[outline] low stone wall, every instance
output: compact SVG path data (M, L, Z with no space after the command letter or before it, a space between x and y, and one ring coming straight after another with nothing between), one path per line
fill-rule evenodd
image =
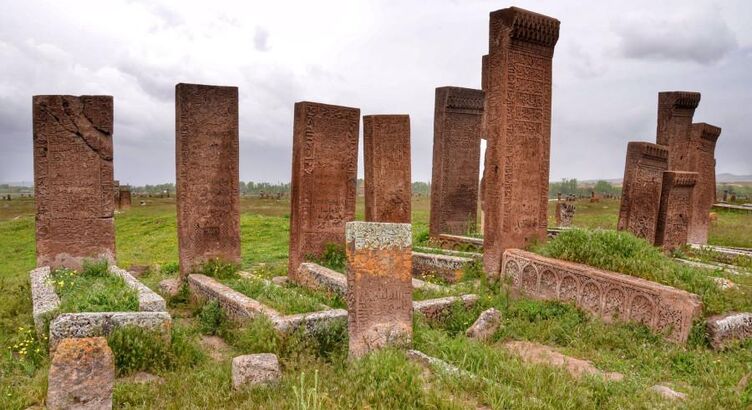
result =
M458 256L476 260L482 261L483 257L483 254L478 252L471 252L452 250L448 249L427 247L419 246L413 246L413 251L416 252L434 254L440 254L454 256Z
M300 285L313 289L320 290L337 294L344 296L347 291L347 279L345 275L333 270L314 263L305 262L300 264L298 271L298 280Z
M608 322L618 320L641 323L658 332L665 332L667 339L682 343L686 341L694 320L700 317L702 312L702 304L699 296L684 291L632 276L607 271L583 265L545 257L517 249L508 249L504 254L502 271L514 292L537 299L571 302L579 308L598 316Z
M261 314L271 318L275 318L283 316L279 312L241 293L234 290L210 277L199 274L193 274L188 276L188 284L193 296L202 299L207 299L216 300L222 309L235 319L240 320L248 319Z
M711 317L707 321L707 329L711 346L717 350L722 349L732 342L752 339L752 313L746 312L744 313L733 313Z
M54 351L61 340L68 338L108 337L115 329L129 326L133 326L158 332L169 342L172 323L171 316L166 312L98 312L94 313L68 313L59 315L50 323L49 346L50 351Z
M465 236L458 235L444 234L439 234L438 239L439 243L442 248L452 250L452 249L463 248L463 250L469 247L475 249L482 250L484 242L482 238L477 238Z
M96 313L88 312L59 314L60 300L51 282L51 269L47 266L36 268L30 272L30 277L33 308L33 317L37 334L41 337L46 333L46 323L50 323L49 329L50 345L52 350L59 339L70 337L86 337L105 336L120 323L124 321L130 324L151 323L155 320L161 323L166 314L168 329L171 325L171 318L167 311L165 302L163 298L144 285L126 271L113 265L109 269L110 273L123 278L126 284L137 291L139 302L139 312L116 312ZM160 313L164 315L156 315L161 319L154 319L146 313ZM119 315L113 322L109 317L113 315Z
M412 276L419 277L435 276L444 280L449 283L455 283L461 279L464 271L464 267L469 263L473 262L473 259L464 257L416 252L412 252Z

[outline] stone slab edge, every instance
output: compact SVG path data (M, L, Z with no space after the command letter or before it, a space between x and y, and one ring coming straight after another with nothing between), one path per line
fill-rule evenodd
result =
M166 312L97 312L95 313L67 313L59 315L50 323L49 346L51 352L55 350L61 340L69 338L107 337L116 329L128 326L133 326L158 332L164 336L169 343L172 324L171 316Z
M49 266L44 266L35 269L30 272L30 283L33 306L33 319L36 331L40 338L44 336L45 330L45 319L53 319L46 316L51 315L59 308L60 300L54 289L53 285L50 282L50 277L51 271Z
M752 313L747 312L741 313L732 313L714 316L707 320L707 329L711 346L716 350L721 350L734 340L747 340L752 339Z
M148 312L167 312L166 301L159 295L146 286L128 272L125 270L113 265L109 269L110 273L122 278L128 286L134 289L138 292L139 306L139 311Z
M300 265L298 272L298 284L311 289L332 292L341 296L345 297L347 292L347 278L344 274L311 262L305 262ZM445 287L413 278L411 286L415 289L427 289L437 291L443 290Z
M188 284L192 294L200 298L207 299L216 300L223 309L231 316L236 319L241 320L252 318L260 314L268 317L274 319L282 316L279 312L272 308L241 293L236 291L212 278L201 274L193 274L188 276Z
M466 264L472 262L473 259L464 257L448 255L435 254L416 252L412 252L413 276L419 276L433 273L450 283L456 283L460 278L461 272L464 268ZM460 275L456 274L460 271Z

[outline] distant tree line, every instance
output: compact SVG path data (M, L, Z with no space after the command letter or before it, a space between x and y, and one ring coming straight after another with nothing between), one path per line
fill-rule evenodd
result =
M595 192L598 195L610 195L619 196L621 193L621 188L617 187L605 180L600 180L593 184L584 184L577 181L577 179L565 179L560 182L553 182L549 184L549 198L555 198L559 192L564 196L569 195L574 195L580 197L587 197L591 195L591 192Z

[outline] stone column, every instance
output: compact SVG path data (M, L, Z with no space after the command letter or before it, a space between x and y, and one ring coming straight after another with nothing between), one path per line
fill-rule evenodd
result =
M658 118L656 142L669 148L668 169L674 171L689 171L687 164L689 154L690 138L693 114L700 101L701 96L699 92L677 91L660 92L658 99Z
M85 259L104 259L113 264L115 257L113 151L113 98L109 96L79 96L48 95L33 97L33 135L36 214L36 240L37 266L49 265L53 269L60 267L80 269Z
M342 246L345 242L345 223L354 219L355 211L360 109L309 102L297 102L295 106L291 195L290 234L288 276L296 281L298 266L309 256L319 257L329 243Z
M664 171L668 170L668 150L665 146L644 142L629 142L627 152L622 189L622 195L617 229L628 231L654 245L660 204L661 189Z
M177 215L178 240L181 277L185 277L206 262L213 259L235 264L240 263L239 181L238 87L181 84L176 84L176 123Z
M698 173L698 180L694 192L688 239L689 243L700 244L707 244L708 234L709 214L715 200L716 186L714 150L721 132L721 128L705 123L692 124L691 147L689 154L689 168Z
M130 208L132 203L131 200L131 192L129 186L119 186L119 190L118 201L119 201L118 206L119 209L126 209Z
M547 214L551 124L552 60L559 33L559 20L514 7L491 12L490 17L488 73L486 98L488 139L485 187L484 268L489 275L499 275L504 250L510 248L523 248L535 241L545 240L547 235Z
M411 223L411 200L412 196L411 173L410 128L410 120L408 115L374 115L363 117L364 125L365 201L365 221L377 222Z
M349 333L349 349L350 357L357 358L373 350L391 345L409 346L412 338L412 233L410 224L357 222L349 222L346 229L348 329Z
M693 192L699 175L695 172L665 171L663 175L662 189L656 235L656 245L661 247L665 250L672 250L687 243L693 198Z
M429 232L432 238L444 233L463 235L476 229L478 199L481 123L484 100L482 90L454 87L440 87L436 89L431 197L431 208Z

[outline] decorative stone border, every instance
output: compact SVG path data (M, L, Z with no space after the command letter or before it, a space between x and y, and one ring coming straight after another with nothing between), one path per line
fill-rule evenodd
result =
M463 257L480 261L483 259L483 254L478 252L469 252L452 250L448 249L427 247L419 246L413 246L413 251L421 253L434 254L446 255Z
M347 321L347 311L343 309L332 309L300 314L284 315L258 301L253 299L222 284L213 278L198 274L188 275L188 281L192 294L202 299L217 300L220 306L232 319L242 322L261 315L268 317L278 332L288 333L302 328L305 333L310 332L339 320ZM419 301L413 301L413 311L421 312L429 318L435 318L445 312L456 302L460 301L467 307L471 307L479 299L477 295L470 294L461 296L455 296Z
M451 250L458 246L471 246L481 250L483 249L483 244L484 242L482 238L478 238L458 235L444 234L440 234L437 239L439 243L442 248Z
M458 256L413 252L412 255L412 275L416 277L424 277L430 275L434 275L444 280L449 283L455 283L460 280L464 272L464 267L469 263L473 262L473 259Z
M642 323L657 332L667 332L667 339L682 343L686 342L694 320L702 315L702 304L698 295L632 276L603 270L588 266L545 257L517 249L507 249L504 254L502 272L509 280L512 291L537 299L568 302L609 322L615 319L625 321Z
M39 267L30 272L31 291L32 295L34 324L38 335L43 338L46 330L46 324L49 320L49 341L50 351L54 350L58 342L64 338L77 338L103 336L109 335L113 329L127 325L132 325L152 329L158 329L168 335L171 327L171 318L167 311L164 299L147 287L126 271L113 265L109 268L109 272L124 279L126 285L136 290L138 294L139 304L139 312L87 312L58 314L60 300L51 283L51 271L49 266Z
M311 262L305 262L300 265L297 278L300 285L312 289L325 291L334 293L344 297L347 292L347 279L345 275L341 273ZM413 278L412 285L413 289L443 290L444 287ZM415 260L413 252L413 264Z

